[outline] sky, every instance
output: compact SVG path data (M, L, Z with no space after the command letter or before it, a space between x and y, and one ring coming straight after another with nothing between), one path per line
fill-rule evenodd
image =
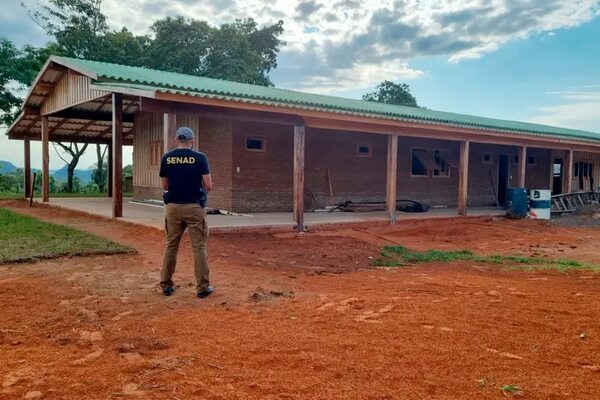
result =
M252 17L261 24L271 24L283 19L286 43L278 57L278 67L270 75L275 86L311 92L358 98L384 80L408 83L419 104L432 109L553 125L600 132L600 0L269 0L114 0L103 0L102 8L113 30L125 26L137 34L146 34L152 21L168 16L181 15L220 24L239 18ZM18 44L44 45L49 39L28 17L19 0L1 0L0 5L0 37L5 37ZM23 166L22 143L10 141L0 134L0 158ZM41 167L40 144L33 144L32 165ZM90 150L79 165L86 167L95 162L94 152ZM63 164L55 153L51 153L51 168L60 168ZM130 162L132 151L128 149L124 162ZM35 5L38 0L23 0L26 4Z

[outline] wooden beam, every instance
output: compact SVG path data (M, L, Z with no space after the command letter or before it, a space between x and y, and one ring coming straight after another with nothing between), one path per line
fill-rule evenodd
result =
M293 213L297 231L300 232L304 232L304 161L306 129L304 125L298 125L294 127L294 151L293 174Z
M113 147L112 144L108 144L107 155L107 181L106 185L107 189L107 197L112 198L113 196L113 176L112 178L113 170L113 156L112 152Z
M396 191L397 185L397 171L398 149L398 134L393 134L388 136L387 155L387 173L386 196L386 203L388 216L390 224L396 224L396 199L397 195Z
M112 122L112 116L110 112L99 111L105 104L104 102L98 109L97 111L85 111L73 109L68 109L54 113L49 115L50 117L71 119L80 120ZM123 115L123 122L130 123L134 123L134 118L133 114Z
M117 218L123 216L123 190L122 186L123 182L122 171L122 157L123 135L122 127L123 117L122 94L118 93L112 93L112 100L112 179L113 209L112 217Z
M562 193L571 193L572 191L573 166L574 161L573 150L571 149L566 151L566 157L564 164L564 174L565 174L564 178L565 186Z
M49 202L49 187L50 183L49 170L49 125L47 116L41 116L41 128L42 150L42 202Z
M554 189L554 162L556 155L554 150L550 150L550 162L549 181L549 188L551 192L552 193Z
M24 142L24 190L25 198L29 198L31 193L31 161L30 140L28 137L25 137Z
M468 187L469 158L469 151L470 145L469 141L460 142L459 171L458 199L458 215L465 216L467 215Z
M164 113L163 116L163 128L164 152L165 152L175 149L175 138L177 127L176 114L172 113ZM199 132L195 132L196 136Z
M88 128L88 127L96 122L96 120L88 120L86 123L79 128L77 130L74 134L76 135ZM104 106L110 102L111 98L112 97L107 96L100 104L95 111L96 112L100 112Z
M519 149L519 156L518 154L519 162L519 168L517 180L517 187L521 188L525 188L526 178L527 153L527 147L522 145Z
M27 105L23 107L23 114L25 115L40 116L40 109L35 107L29 106L27 106Z
M57 130L68 121L66 118L63 118L63 119L56 123L54 127L50 130L50 135L54 135Z

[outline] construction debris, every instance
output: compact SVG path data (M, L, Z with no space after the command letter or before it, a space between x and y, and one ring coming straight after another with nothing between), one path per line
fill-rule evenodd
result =
M347 212L365 212L386 211L386 202L360 202L346 201L336 205L334 209ZM428 204L408 199L400 199L396 201L396 210L398 211L415 213L416 212L426 212L431 208Z

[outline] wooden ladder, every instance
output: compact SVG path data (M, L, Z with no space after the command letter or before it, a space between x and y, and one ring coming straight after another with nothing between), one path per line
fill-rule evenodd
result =
M571 193L565 193L551 196L551 213L570 213L580 206L587 204L598 203L600 200L600 192L575 192Z

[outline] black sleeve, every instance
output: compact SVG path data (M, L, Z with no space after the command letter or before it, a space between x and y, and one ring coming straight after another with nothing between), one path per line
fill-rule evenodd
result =
M166 158L167 157L163 156L161 162L159 173L159 176L162 177L167 177L167 167Z
M202 157L201 168L201 173L202 175L206 175L210 173L209 163L208 162L208 158L205 156Z

